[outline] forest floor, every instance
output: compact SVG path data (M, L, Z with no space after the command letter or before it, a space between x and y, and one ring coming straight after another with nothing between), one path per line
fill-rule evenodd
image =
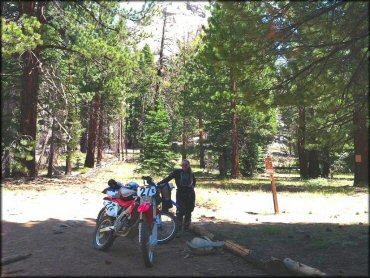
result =
M108 252L101 252L92 248L92 241L96 215L102 206L103 190L109 177L122 173L123 166L128 171L124 162L117 167L100 169L82 175L49 179L43 177L32 180L2 180L2 258L15 255L32 254L26 259L2 266L1 276L197 276L266 276L266 273L227 251L222 251L212 255L198 256L191 253L186 244L196 234L187 234L177 237L169 243L156 248L156 261L153 268L145 268L137 244L127 239L118 237ZM193 214L193 223L202 222L210 231L242 244L262 257L289 258L318 269L330 276L369 276L369 221L368 212L369 200L367 190L348 194L325 194L301 192L278 192L279 214L274 214L271 192L255 191L244 192L210 189L198 187L196 191L197 197L197 206Z

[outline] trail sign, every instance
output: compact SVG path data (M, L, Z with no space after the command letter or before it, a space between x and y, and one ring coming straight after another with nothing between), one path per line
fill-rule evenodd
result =
M271 156L267 156L265 159L265 170L267 174L273 174L274 172L272 161L272 157Z
M268 174L270 174L272 191L273 195L273 199L275 215L279 213L279 209L278 205L276 188L274 176L274 171L272 161L272 157L269 155L268 155L265 160L265 166L267 175Z

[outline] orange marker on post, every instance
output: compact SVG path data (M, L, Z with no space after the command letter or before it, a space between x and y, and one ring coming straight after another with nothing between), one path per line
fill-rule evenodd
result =
M274 177L274 171L272 161L272 157L269 155L268 155L265 160L265 165L266 173L269 174L270 174L271 182L273 197L274 208L275 214L278 214L279 212L277 197L276 188Z

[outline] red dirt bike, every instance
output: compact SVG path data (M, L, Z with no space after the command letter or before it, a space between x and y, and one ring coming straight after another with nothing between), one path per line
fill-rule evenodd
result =
M104 206L101 210L98 215L96 227L94 232L93 245L95 249L104 251L110 248L117 237L129 237L133 240L137 234L141 251L142 251L144 262L146 267L152 267L154 263L154 247L158 244L166 243L174 238L177 231L177 223L175 218L170 212L161 212L160 208L156 205L160 203L160 198L157 191L157 186L153 181L151 177L141 177L144 181L144 186L138 187L136 191L125 187L119 189L119 195L113 196L107 191L110 196L104 197Z

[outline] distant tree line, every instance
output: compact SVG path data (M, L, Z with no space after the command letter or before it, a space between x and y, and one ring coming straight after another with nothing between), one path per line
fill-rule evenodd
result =
M153 3L146 6L139 12L123 9L119 2L91 1L76 2L60 1L2 1L2 67L1 71L2 101L2 175L7 176L37 176L41 167L48 167L48 177L53 175L54 165L58 155L65 157L65 174L70 174L76 161L77 149L84 153L84 167L94 167L102 161L105 150L112 150L121 161L127 159L127 148L140 149L139 171L158 174L166 172L173 167L176 156L171 142L181 142L180 156L197 158L201 168L215 167L223 177L250 176L263 169L267 147L278 133L288 139L297 158L301 178L329 177L331 171L341 168L354 173L354 185L368 184L368 3L343 1L315 2L211 2L208 24L192 41L183 39L177 42L180 50L178 54L166 57L163 50L166 46L167 14L158 12ZM163 22L158 62L149 46L138 48L139 42L147 35L139 30L141 25L149 24L153 16L161 16ZM136 21L136 27L129 27L128 21ZM278 117L285 125L279 128ZM195 147L192 142L196 136L198 141Z

